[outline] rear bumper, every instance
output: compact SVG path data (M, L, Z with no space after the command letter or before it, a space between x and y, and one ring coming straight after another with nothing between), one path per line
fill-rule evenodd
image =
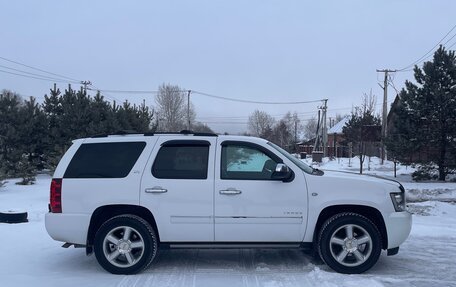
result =
M73 214L51 213L47 213L45 216L45 226L48 233L54 240L76 244L85 245L87 238L87 234L90 221L90 215L82 214Z
M405 241L408 237L410 233L412 224L412 217L411 213L406 211L402 212L394 212L390 214L385 220L385 224L387 229L388 243L388 249L393 249L397 247Z
M391 256L396 255L399 251L399 247L397 247L395 248L387 249L387 256Z

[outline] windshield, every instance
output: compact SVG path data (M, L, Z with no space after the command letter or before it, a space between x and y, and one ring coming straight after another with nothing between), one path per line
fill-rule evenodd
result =
M314 170L313 168L309 166L299 159L298 159L280 147L270 142L267 143L278 151L288 159L298 166L300 169L307 173L312 174Z

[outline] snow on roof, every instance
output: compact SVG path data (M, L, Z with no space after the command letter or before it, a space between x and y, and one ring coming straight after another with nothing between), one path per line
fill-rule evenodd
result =
M343 132L343 128L347 123L349 120L349 116L345 117L328 130L328 134L334 134L334 133L338 134L342 134Z

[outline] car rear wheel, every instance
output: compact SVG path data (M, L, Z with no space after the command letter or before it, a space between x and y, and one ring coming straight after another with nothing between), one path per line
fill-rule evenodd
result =
M96 257L100 265L106 270L114 274L135 274L147 268L156 256L158 244L154 230L146 220L134 215L122 215L111 218L100 227L95 236L94 249Z
M319 236L318 249L321 257L326 264L334 270L341 273L352 274L358 274L366 271L372 267L377 262L381 252L381 235L375 224L370 220L364 216L354 213L340 213L329 218L324 224L320 231Z

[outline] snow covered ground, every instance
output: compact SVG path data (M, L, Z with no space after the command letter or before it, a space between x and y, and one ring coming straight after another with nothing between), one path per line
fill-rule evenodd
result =
M139 275L129 276L112 275L106 272L98 265L94 256L86 257L84 249L62 249L61 243L53 241L47 234L44 225L44 216L47 211L50 177L43 175L38 176L37 184L32 186L19 186L14 184L15 180L10 180L6 186L0 189L0 210L17 209L24 209L28 211L29 222L20 224L0 224L0 286L185 286L357 286L456 286L456 183L415 183L410 180L410 168L399 166L399 179L407 189L407 197L415 202L409 204L409 209L415 213L411 236L402 246L399 255L388 257L384 253L375 267L363 275L347 275L337 274L324 265L298 250L254 250L250 249L228 250L173 250L161 252L152 267ZM340 163L333 161L322 163L320 169L352 170L356 172L357 168L354 162L351 168L344 158ZM392 163L381 165L374 161L370 173L392 177Z

